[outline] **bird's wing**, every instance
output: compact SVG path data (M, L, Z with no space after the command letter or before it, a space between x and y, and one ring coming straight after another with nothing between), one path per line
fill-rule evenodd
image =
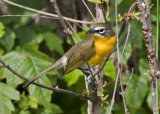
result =
M70 55L70 57L67 64L64 74L64 75L74 70L75 69L79 68L81 66L87 62L96 52L95 53L94 41L93 37L89 37L91 38L88 38L84 40L83 40L75 45L76 46L72 48L68 51L72 51L73 53L74 54ZM70 54L72 53L70 52L69 52Z

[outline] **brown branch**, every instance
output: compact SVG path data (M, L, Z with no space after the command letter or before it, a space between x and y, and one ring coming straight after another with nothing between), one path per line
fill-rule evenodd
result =
M125 112L126 114L130 114L129 113L126 102L125 95L125 91L124 91L122 78L121 71L120 74L120 80L121 90L121 94L123 101ZM124 55L124 54L128 41L130 30L131 26L130 28L130 23L128 26L127 36L123 49L121 56L121 60L120 61L121 63L120 68L120 72L122 67L122 62L121 62ZM129 86L129 85L128 84L128 86Z
M54 91L55 92L62 93L74 96L84 99L91 100L91 98L87 96L84 96L80 94L70 91L58 88L54 88L43 85L35 82L31 83L33 84L40 87L50 90ZM28 81L30 80L26 78L15 71L7 64L3 61L0 59L0 63L2 63L3 67L7 68L7 69L20 78L26 81Z
M119 51L119 45L118 32L118 20L117 15L118 17L117 8L117 0L115 0L115 11L116 25L116 31L117 45L117 54L118 58L117 56L118 60L118 72L116 78L116 82L114 87L114 91L112 96L111 105L109 110L109 114L111 114L112 109L115 101L115 97L117 86L119 75L121 78L121 61Z
M133 69L132 67L132 71L128 82L124 92L126 92L128 88L130 83L133 76L134 67Z
M120 78L121 92L120 93L122 97L125 111L125 114L130 114L130 113L127 107L125 96L127 90L129 86L130 82L132 78L134 69L132 67L132 70L129 80L125 89L124 91L123 85L121 73L120 74Z
M11 5L16 6L20 8L22 8L36 13L44 15L53 17L58 18L58 15L49 13L47 12L45 12L34 9L21 5L7 0L1 0L4 2ZM90 24L91 24L91 22L78 20L66 17L63 16L65 20L67 20L71 22L77 23Z
M0 17L32 17L33 18L38 17L50 19L57 19L59 18L48 16L43 16L37 15L31 14L33 15L0 15Z
M64 29L64 30L67 35L67 36L69 39L72 45L72 46L76 44L75 43L71 35L67 32L68 30L68 28L65 22L63 17L62 16L57 4L56 0L51 0L52 3L53 1L53 5L55 9L55 11L57 14L60 20L61 24Z
M155 49L153 43L153 38L151 22L151 18L150 9L149 0L143 0L145 1L139 0L135 0L137 1L137 5L138 9L141 14L141 21L143 26L142 27L142 32L144 36L145 43L147 48L148 56L150 71L151 76L152 76L150 85L151 87L152 95L153 111L154 114L156 113L156 78L158 78L159 82L159 86L160 84L160 69L158 63L158 61L155 55Z
M73 32L79 40L80 41L81 41L80 37L79 37L71 25L67 20L65 20ZM74 40L75 40L75 39L74 38ZM77 41L76 42L77 44Z

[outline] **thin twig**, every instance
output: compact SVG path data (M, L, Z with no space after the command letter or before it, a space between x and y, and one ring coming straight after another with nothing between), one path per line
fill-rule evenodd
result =
M106 20L104 10L103 4L102 0L101 1L101 8L103 13L103 17L106 24Z
M21 5L7 0L1 0L8 4L16 6L20 8L22 8L36 13L44 15L58 18L58 15L45 12L34 9ZM65 20L67 20L71 22L80 23L87 24L91 24L91 22L83 21L70 18L66 17L63 16Z
M92 17L95 21L95 18L92 13L88 6L87 5L84 0L82 0L83 3Z
M118 78L120 73L119 69L116 76L116 79L114 89L112 98L111 102L110 111L109 109L109 114L111 114L111 113L113 106L113 105L115 101L115 95L118 82Z
M60 20L61 24L64 29L65 32L66 30L66 34L70 41L72 45L72 46L76 44L75 43L71 35L67 32L68 30L68 28L65 22L63 17L62 16L57 4L56 0L51 0L52 3L53 1L53 5L55 9L55 11L57 14Z
M66 90L58 88L54 88L43 85L35 82L31 83L33 84L40 87L50 90L51 90L55 92L67 94L78 97L84 99L91 100L91 98L86 96L84 96L80 94L76 93ZM3 61L0 59L0 63L2 63L2 65L14 74L20 78L26 81L28 81L30 80L26 78L15 71L7 64Z
M130 114L129 113L126 102L125 95L125 91L124 91L122 78L121 71L120 73L120 82L121 88L121 92L120 92L122 97L125 111L126 114ZM128 41L130 30L131 26L130 28L130 24L129 23L128 28L127 35L125 43L123 49L121 56L121 60L120 63L121 61L120 72L122 67L122 62L121 62L124 55L124 54Z
M121 62L124 55L125 50L128 42L130 31L130 27L131 29L130 22L128 25L128 29L126 39L123 50L122 49L121 60Z
M118 72L116 78L115 87L114 85L114 90L111 102L111 105L109 110L109 114L111 114L112 109L115 101L115 97L117 86L119 76L121 73L120 74L121 70L121 61L119 51L119 45L118 32L118 20L117 15L118 17L117 10L117 0L115 0L115 11L116 25L116 30L117 44L117 54L118 58L117 56L118 60Z
M46 18L57 19L59 18L47 16L38 16L33 14L31 15L0 15L0 17L39 17Z
M126 92L132 79L133 75L134 68L132 68L132 71L128 82L124 92Z
M80 41L81 41L80 37L79 37L71 25L67 20L65 20L73 32L79 40Z
M80 29L86 33L86 30L80 25L81 24L75 23L79 28L82 28Z

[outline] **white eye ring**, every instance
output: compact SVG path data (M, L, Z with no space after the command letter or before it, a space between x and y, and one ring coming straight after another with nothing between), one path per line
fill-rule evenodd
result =
M106 31L103 29L99 29L99 33L102 34Z

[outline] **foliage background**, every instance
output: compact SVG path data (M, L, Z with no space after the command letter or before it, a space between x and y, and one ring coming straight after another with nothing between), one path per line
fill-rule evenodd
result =
M19 17L0 17L0 57L16 71L27 78L32 78L48 67L57 60L71 47L61 26L58 19L53 19L43 18L38 16L36 17L27 16ZM24 81L11 73L7 69L1 68L0 71L0 112L3 114L30 114L34 113L39 114L57 114L61 113L70 114L86 114L87 105L87 101L72 96L59 93L55 93L51 91L32 85L27 88L22 88ZM123 68L122 70L124 87L127 83L133 66L135 70L131 82L126 94L126 101L131 113L150 114L152 109L151 95L149 83L148 64L146 48L143 39L140 20L135 19L131 21L131 36L129 40L123 60ZM83 74L78 69L62 77L63 69L56 71L48 72L47 76L43 76L36 82L49 86L58 86L61 88L73 91L79 93L85 93L85 87ZM64 16L81 20L86 20L91 21L92 19L81 0L57 0L62 15ZM109 95L104 104L104 113L107 113L112 96L116 72L116 58L115 56L110 60L108 61L103 71L104 75L104 82L107 82L104 88L104 95ZM35 9L54 13L54 9L48 0L11 0L14 2ZM32 12L0 2L0 15L10 14L17 15L32 15ZM119 18L123 16L128 10L130 6L135 0L118 0L118 8ZM119 93L120 88L118 88L116 96L116 102L112 111L116 114L120 114L124 113L122 98ZM154 6L151 10L151 15L154 39L156 36L156 7ZM114 1L110 1L110 14L108 20L109 22L113 23L115 22L114 11ZM73 26L77 33L82 39L86 38L85 33L73 23ZM94 15L95 13L95 4L86 1ZM87 27L86 23L81 25L85 28ZM73 36L77 42L78 41L74 34ZM156 4L154 0L152 4ZM114 25L113 28L115 30ZM122 36L123 39L124 34Z

